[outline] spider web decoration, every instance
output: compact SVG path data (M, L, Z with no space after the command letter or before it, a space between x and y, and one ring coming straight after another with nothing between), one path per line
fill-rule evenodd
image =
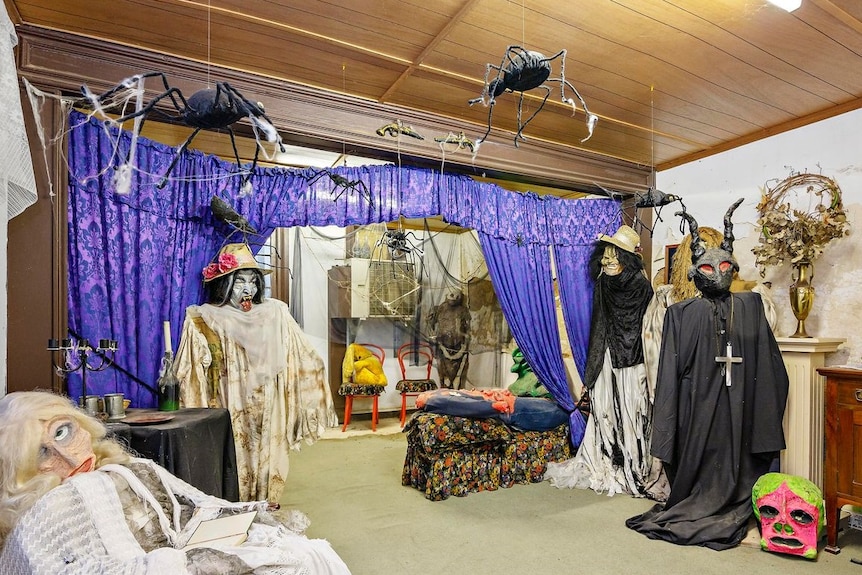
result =
M411 317L415 314L418 303L421 284L416 277L414 264L407 262L370 260L369 265L367 283L368 288L369 316L376 317Z

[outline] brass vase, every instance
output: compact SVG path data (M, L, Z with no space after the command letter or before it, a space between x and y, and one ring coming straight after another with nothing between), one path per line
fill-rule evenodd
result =
M805 330L805 321L813 305L814 297L814 287L810 284L814 276L814 270L812 262L802 261L793 265L792 278L793 282L790 286L789 291L791 307L797 322L796 332L789 337L796 338L805 338L810 337Z

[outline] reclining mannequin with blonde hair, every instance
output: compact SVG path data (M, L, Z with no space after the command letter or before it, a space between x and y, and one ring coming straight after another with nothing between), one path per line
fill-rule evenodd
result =
M267 501L232 503L202 493L150 460L134 458L116 441L106 437L106 428L97 420L83 413L64 397L39 391L11 393L0 400L0 564L4 575L86 575L114 573L172 575L304 574L309 573L349 574L349 570L325 540L309 539L301 533L309 522L299 511L288 517L291 528L269 513ZM182 549L200 521L252 510L257 513L244 544Z

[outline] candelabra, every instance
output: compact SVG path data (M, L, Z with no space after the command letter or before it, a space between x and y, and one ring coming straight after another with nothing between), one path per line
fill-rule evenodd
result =
M99 364L94 366L89 364L89 356L93 349L87 339L80 339L74 342L70 339L48 339L47 350L53 352L65 352L66 359L61 366L54 362L54 367L58 374L64 377L71 373L81 371L82 391L79 403L83 409L87 409L87 372L99 372L108 368L113 362L113 357L118 347L117 340L105 339L100 339L98 345L95 349L100 359ZM77 354L77 365L73 365L73 361L69 358ZM112 354L109 358L107 353Z

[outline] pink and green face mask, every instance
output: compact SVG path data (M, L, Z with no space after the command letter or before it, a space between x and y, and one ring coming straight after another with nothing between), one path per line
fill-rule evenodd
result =
M821 492L813 483L801 477L777 473L770 473L761 477L755 484L752 492L755 514L760 522L761 530L761 548L771 552L795 555L813 559L817 557L817 544L824 521L824 504Z

